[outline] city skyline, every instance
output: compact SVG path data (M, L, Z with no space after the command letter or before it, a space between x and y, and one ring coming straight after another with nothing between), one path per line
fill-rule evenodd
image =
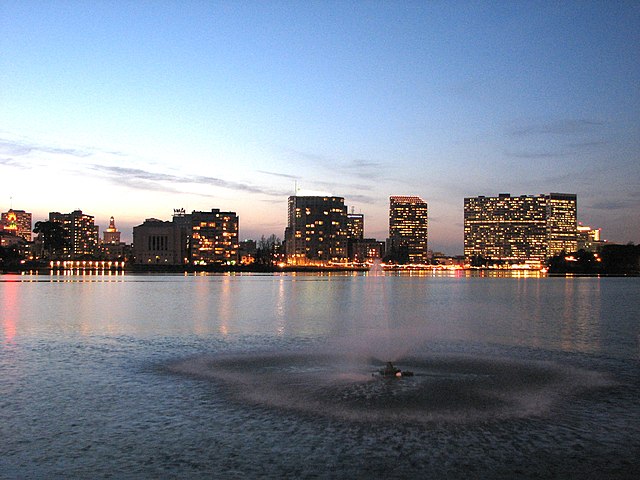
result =
M463 198L485 194L543 192L575 192L579 198L578 221L602 228L606 238L617 243L640 242L640 118L640 8L635 2L497 3L425 4L421 3L331 2L300 5L281 2L131 4L124 2L46 4L8 1L0 5L0 70L0 175L4 179L0 210L19 209L33 212L34 222L45 219L50 211L89 211L102 226L114 215L125 241L131 242L132 228L148 217L166 218L174 208L205 211L217 206L238 213L242 239L274 233L282 238L286 222L287 198L291 195L336 194L365 216L365 237L386 238L390 195L418 195L430 204L429 248L458 255L463 249Z

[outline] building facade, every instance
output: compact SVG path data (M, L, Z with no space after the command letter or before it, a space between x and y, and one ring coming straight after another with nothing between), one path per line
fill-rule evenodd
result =
M181 265L204 266L208 265L233 264L238 263L238 243L239 221L235 212L222 212L218 209L213 209L209 212L194 211L190 214L186 214L183 209L175 210L172 221L163 221L155 219L148 219L141 225L134 227L133 232L133 239L134 263L148 265Z
M601 239L601 228L593 228L589 226L578 225L577 230L577 250L583 250L594 253L600 251L602 247L606 244L605 240Z
M187 263L186 244L183 240L183 236L180 230L173 221L164 221L153 218L145 220L143 224L133 227L133 247L134 263L145 265L182 265Z
M407 262L417 264L428 264L428 203L418 196L391 196L389 211L389 239L387 245L387 252L398 252L403 251Z
M464 253L466 261L472 264L489 263L518 264L522 263L541 264L549 257L563 251L575 251L577 246L576 195L551 193L551 194L511 196L510 194L500 194L496 197L470 197L464 199Z
M233 264L238 263L238 256L239 246L238 242L239 224L238 217L235 212L222 212L218 209L213 209L209 212L194 211L189 216L189 264L194 265Z
M64 249L64 255L69 258L93 257L98 253L99 227L95 225L94 217L90 215L85 214L80 210L76 210L70 213L66 214L55 212L49 212L49 221L61 224L64 230L67 244Z
M329 262L345 262L347 258L347 210L342 197L324 196L290 196L288 200L288 223L285 231L286 259L287 263L300 265L309 264L325 264Z
M3 212L0 217L0 227L8 233L22 238L28 242L32 241L32 214L23 210L15 210L11 209L7 212Z

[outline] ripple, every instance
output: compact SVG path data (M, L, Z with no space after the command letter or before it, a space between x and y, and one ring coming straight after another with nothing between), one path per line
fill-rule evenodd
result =
M228 390L231 397L241 402L351 421L419 423L442 422L473 422L547 414L554 404L565 401L582 391L612 385L608 378L600 373L551 363L460 355L445 355L404 358L395 362L400 368L414 371L414 377L382 378L374 373L385 363L376 359L357 361L342 355L314 353L248 353L241 355L196 357L174 363L169 367L173 372L206 378L218 382Z

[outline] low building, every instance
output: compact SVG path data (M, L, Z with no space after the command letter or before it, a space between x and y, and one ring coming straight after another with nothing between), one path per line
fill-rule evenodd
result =
M0 230L3 230L11 234L21 237L29 243L32 239L32 214L23 210L19 210L9 209L9 212L3 212L0 216Z
M182 265L187 263L186 246L179 228L176 228L175 222L159 220L152 218L146 219L144 223L133 228L133 247L134 263L145 265Z

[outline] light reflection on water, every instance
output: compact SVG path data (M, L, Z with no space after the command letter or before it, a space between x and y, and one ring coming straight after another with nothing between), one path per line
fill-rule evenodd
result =
M53 333L161 335L180 334L210 335L255 334L344 338L393 333L406 342L415 343L431 339L468 340L593 353L599 352L638 357L637 295L640 278L494 278L399 275L370 276L358 275L274 275L142 276L110 274L106 275L2 276L0 293L3 310L3 334L6 342L18 335L41 331ZM401 338L406 331L411 338Z
M341 477L346 478L462 478L471 472L485 478L541 477L636 478L640 448L639 399L640 278L518 278L423 275L115 275L0 276L0 478L166 477L217 478ZM382 360L413 355L414 383L371 383L367 354ZM408 396L415 410L403 416L408 424L350 422L368 401L378 409L371 419L387 415L385 395L397 402ZM438 412L422 415L420 409L440 408L445 419L454 405L463 410L489 394L494 395L480 422L465 424L427 423ZM347 402L343 415L330 416L305 408L279 410L278 405L289 400L331 408L332 402ZM492 393L482 379L463 371L457 384L446 376L429 377L437 364L438 375L456 363L492 379ZM315 354L330 350L353 362L336 373L334 365L318 367ZM170 373L174 365L190 365L190 375ZM499 409L502 390L512 411L509 416ZM297 363L284 363L287 352L294 352ZM449 404L447 392L455 392L456 401ZM262 369L272 377L253 376ZM430 397L434 384L441 393ZM572 383L565 393L562 382ZM281 379L280 371L293 374Z

